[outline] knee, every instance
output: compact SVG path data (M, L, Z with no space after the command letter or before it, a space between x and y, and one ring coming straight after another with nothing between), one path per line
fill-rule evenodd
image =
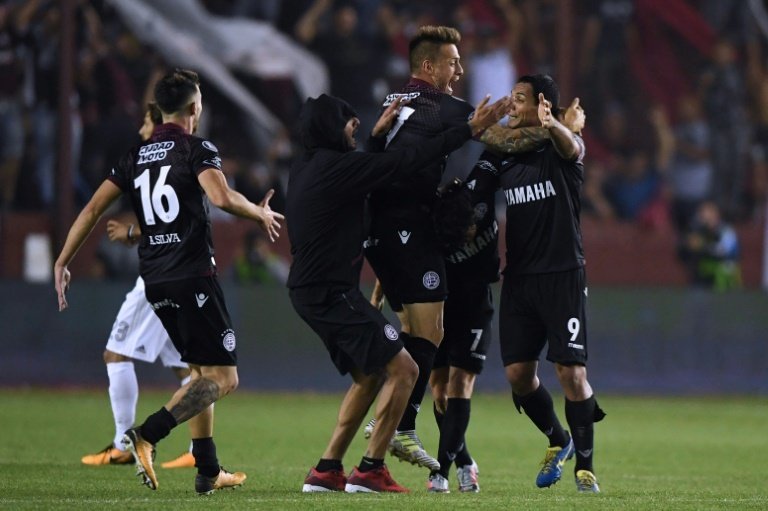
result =
M105 364L123 362L129 362L133 360L128 357L115 353L109 350L105 350L103 353L103 359Z
M537 386L537 379L535 373L532 373L525 368L517 365L518 364L511 364L505 368L506 377L514 393L520 395L525 395L535 390Z
M564 366L557 364L556 369L558 380L569 399L575 399L570 396L576 396L576 400L580 396L590 394L586 374L586 368L580 365L572 366Z
M447 406L447 401L448 397L447 388L444 384L434 384L434 382L431 386L431 390L434 404L436 409L439 413L445 413Z
M396 380L402 385L407 385L409 388L414 386L419 375L419 368L415 361L409 356L399 357L398 356L397 363L393 364L388 372L388 378ZM403 353L407 353L403 349Z
M239 379L238 375L236 371L230 371L219 375L216 381L219 387L219 397L223 397L235 391L239 384Z

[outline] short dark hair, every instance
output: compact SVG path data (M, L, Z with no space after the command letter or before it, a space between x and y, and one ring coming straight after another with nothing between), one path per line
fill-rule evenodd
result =
M409 61L411 72L417 71L424 60L436 60L440 47L447 44L452 44L456 45L460 42L461 36L458 30L454 28L445 26L422 26L411 40L409 44Z
M538 97L539 93L543 93L546 100L550 101L553 104L551 110L556 113L559 109L559 103L560 95L558 85L552 77L546 74L537 74L535 75L525 75L520 77L517 81L519 83L527 83L531 85L535 102L538 106Z
M149 115L151 120L154 125L158 125L163 124L162 113L158 106L156 102L149 102L147 105L146 111Z
M163 113L168 115L176 113L189 104L190 98L196 93L200 83L198 74L192 70L176 68L171 72L162 77L155 86L154 91L156 104Z

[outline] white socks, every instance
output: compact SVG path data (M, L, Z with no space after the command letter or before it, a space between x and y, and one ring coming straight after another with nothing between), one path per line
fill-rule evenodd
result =
M122 450L121 440L126 430L134 425L136 409L139 392L138 383L133 362L106 363L109 380L109 393L115 426L114 446Z

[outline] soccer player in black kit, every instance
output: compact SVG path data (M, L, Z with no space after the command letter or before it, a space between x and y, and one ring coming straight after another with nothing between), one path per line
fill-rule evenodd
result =
M391 477L384 463L384 456L420 370L404 347L396 329L359 292L359 278L363 260L364 220L364 201L370 192L411 173L443 154L459 147L471 137L497 121L508 107L506 101L489 106L481 103L472 119L427 139L420 144L384 153L355 152L355 136L359 123L355 113L347 103L330 95L308 100L301 113L300 122L304 152L291 167L287 199L288 230L293 258L288 283L292 304L304 321L319 335L339 372L352 374L353 382L341 405L336 426L326 449L316 466L311 468L304 482L303 492L339 491L356 492L406 492ZM377 426L370 438L366 453L347 479L342 466L343 456L377 394L379 401L376 412ZM371 133L374 138L384 137L401 109L401 98L395 98L384 112Z
M432 205L445 168L445 152L423 165L418 171L402 177L373 192L370 197L371 235L367 245L366 256L378 278L389 303L402 305L401 318L407 317L408 324L403 326L401 336L403 344L419 366L420 375L391 445L391 452L399 458L435 470L440 468L438 462L426 453L415 431L415 420L427 386L434 357L443 336L443 304L448 292L444 257L431 220ZM421 27L409 46L411 79L402 90L387 97L384 107L396 97L408 98L411 103L402 108L394 126L385 139L369 142L368 149L390 151L420 143L449 126L464 123L473 110L471 105L452 96L452 85L463 73L457 46L461 36L455 28L427 26Z
M485 150L466 179L466 185L471 192L471 199L474 212L474 225L469 241L460 248L453 250L446 258L446 268L450 286L450 293L445 303L444 319L445 335L436 355L430 379L435 415L440 431L438 454L439 469L430 474L427 487L430 492L448 492L448 474L452 464L456 464L459 492L479 492L477 465L468 452L464 436L470 420L470 402L476 377L482 372L491 339L491 322L494 311L490 284L499 280L498 229L495 213L495 193L498 189L498 173L501 158Z
M112 170L74 222L54 266L55 284L60 310L67 308L66 292L70 281L68 265L108 206L124 193L128 195L140 225L141 237L139 244L140 273L146 284L146 296L184 361L189 364L192 380L178 390L162 408L148 417L142 425L128 430L123 440L136 459L137 473L149 488L156 490L158 483L153 464L155 445L179 424L189 420L196 468L195 489L198 494L209 494L221 488L240 486L247 476L241 472L230 473L219 466L213 437L213 403L234 390L238 384L235 334L217 278L209 215L209 202L234 215L255 220L274 241L283 215L273 212L269 206L272 190L258 206L228 187L221 169L221 161L215 144L194 135L203 108L198 77L194 71L177 69L161 78L155 86L155 100L162 113L163 124L156 127L151 139L129 151Z
M506 203L506 259L499 311L501 353L507 378L512 387L514 402L548 438L550 445L535 483L540 487L547 487L560 480L564 463L576 453L575 479L579 492L600 492L592 465L594 441L593 424L605 415L598 406L587 378L586 365L587 358L585 262L580 231L580 190L584 177L583 158L585 150L584 141L555 118L559 101L559 90L554 80L546 75L522 76L513 89L508 128L540 126L548 129L551 141L538 150L505 157L500 174L500 184ZM545 344L549 344L546 359L554 363L557 376L565 395L565 413L572 437L564 430L555 413L551 396L537 377L538 359Z

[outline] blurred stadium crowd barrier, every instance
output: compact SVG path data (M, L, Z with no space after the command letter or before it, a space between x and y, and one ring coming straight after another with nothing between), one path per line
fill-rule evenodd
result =
M765 335L768 330L768 296L758 290L715 294L704 290L614 288L592 287L589 294L590 378L604 393L689 395L696 394L745 394L768 395L768 380L764 377L768 362L768 344ZM1 312L3 354L0 358L0 386L104 387L107 380L101 354L118 308L131 284L97 281L78 281L69 292L70 309L58 314L53 286L0 281L0 296L5 297ZM236 330L241 388L250 390L343 391L348 383L331 365L317 362L328 356L319 340L293 312L284 288L274 284L256 287L230 284L224 286ZM478 378L477 387L480 391L508 391L498 351L497 326L484 373ZM176 381L160 364L135 364L142 386L176 386ZM557 386L551 370L541 371L544 382Z

